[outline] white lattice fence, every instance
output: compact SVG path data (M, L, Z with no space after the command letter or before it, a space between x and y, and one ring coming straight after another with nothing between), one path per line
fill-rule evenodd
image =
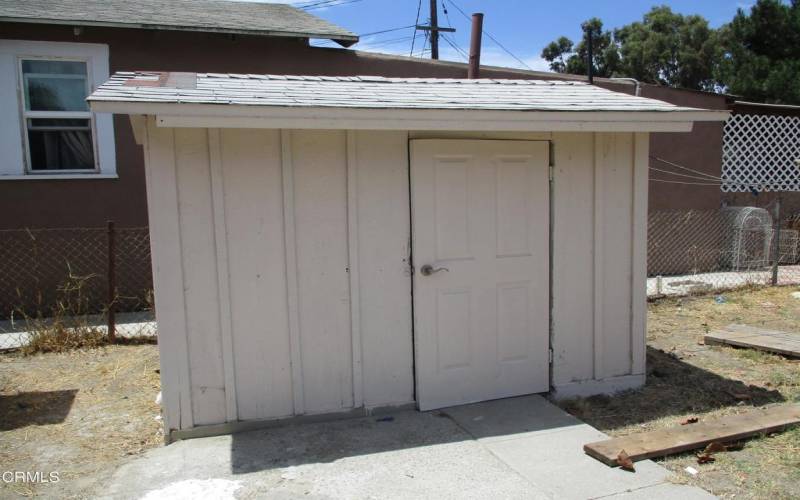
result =
M722 190L726 192L776 191L800 191L800 117L765 115L734 114L727 120L724 129L722 173Z

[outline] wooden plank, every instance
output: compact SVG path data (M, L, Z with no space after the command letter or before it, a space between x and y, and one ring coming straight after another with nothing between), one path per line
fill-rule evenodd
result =
M728 326L723 330L714 331L705 336L705 344L724 345L749 348L794 357L800 357L800 334L758 328L746 325L738 325L734 324Z
M611 466L616 466L619 453L623 450L635 461L674 454L703 447L712 442L729 442L764 433L774 432L795 424L800 423L800 404L775 406L690 425L648 432L586 444L584 448L585 453Z

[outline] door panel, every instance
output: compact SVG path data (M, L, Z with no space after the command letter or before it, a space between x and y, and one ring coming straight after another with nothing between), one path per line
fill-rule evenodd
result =
M548 143L542 141L460 140L411 140L411 185L415 274L414 280L415 350L418 407L423 410L548 390L549 304L549 218ZM424 264L432 265L433 273L423 275Z

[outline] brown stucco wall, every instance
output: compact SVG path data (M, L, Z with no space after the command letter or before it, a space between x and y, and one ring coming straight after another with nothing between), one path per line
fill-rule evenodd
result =
M80 35L75 35L71 26L0 23L0 38L109 44L110 50L110 70L149 70L334 75L365 74L410 77L466 77L466 64L438 63L394 57L376 57L353 51L310 47L303 40L203 33L91 27L85 27ZM128 119L117 115L114 120L116 141L118 180L42 180L0 181L0 229L30 227L96 227L113 218L120 227L147 225L142 149L135 144ZM652 134L651 139L651 154L715 175L720 173L722 124L696 124L694 132L683 134ZM650 208L714 208L720 205L719 188L650 182ZM676 90L644 85L641 94L677 104L716 109L725 109L725 98L711 94ZM561 78L565 76L509 70L482 68L482 77L525 78ZM606 81L598 83L609 89L633 93L633 85Z
M688 133L667 133L651 134L650 155L702 172L718 177L721 172L722 154L723 122L700 122L694 124L693 130ZM649 210L686 208L697 209L711 209L720 207L722 193L719 186L706 186L694 184L667 183L651 181L649 192ZM728 109L728 99L723 95L675 89L643 84L641 96L666 101L677 105L710 109ZM700 180L672 175L652 170L649 178L703 184ZM691 175L695 174L665 164L651 158L650 167Z

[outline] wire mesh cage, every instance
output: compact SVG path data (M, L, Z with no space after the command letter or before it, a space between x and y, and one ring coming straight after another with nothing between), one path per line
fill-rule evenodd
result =
M746 270L763 268L770 265L771 247L773 236L773 218L767 210L757 207L727 207L722 210L728 230L725 250L722 254L723 267L733 270Z
M779 248L780 252L779 259L779 264L798 264L798 242L800 239L800 231L792 229L781 229L780 234Z

